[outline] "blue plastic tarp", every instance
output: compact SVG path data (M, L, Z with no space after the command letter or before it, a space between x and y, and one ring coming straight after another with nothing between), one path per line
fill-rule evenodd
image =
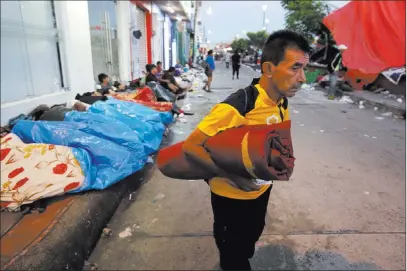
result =
M105 102L95 102L88 110L89 112L108 116L129 126L131 129L136 131L140 135L140 139L147 144L150 144L154 150L158 150L165 130L165 126L162 121L162 118L159 112L135 103L119 101L120 100L109 100Z
M92 131L84 131L100 137L114 142L120 145L130 149L130 151L139 153L144 151L149 155L157 150L149 143L144 141L144 134L141 134L135 130L133 130L126 124L114 118L98 113L86 112L72 111L66 113L65 116L64 121L68 121L79 122L88 124ZM162 135L158 134L156 136L158 140L162 139Z
M129 148L106 139L109 134L105 132L109 127L85 123L66 121L29 121L21 120L13 127L12 132L19 136L24 143L42 143L68 146L73 148L75 157L80 164L85 176L85 180L82 186L73 192L77 192L94 189L101 190L106 188L132 174L143 168L147 160L148 156L142 146L137 152L133 151ZM104 133L103 137L97 136Z
M122 113L128 116L133 117L139 118L143 120L148 121L161 122L166 125L170 124L173 120L173 116L171 112L163 112L157 111L151 108L144 105L128 101L124 101L115 99L110 96L106 103L111 105Z

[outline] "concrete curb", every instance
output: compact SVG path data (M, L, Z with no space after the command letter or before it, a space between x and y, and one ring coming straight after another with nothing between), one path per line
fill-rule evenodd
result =
M363 104L366 108L375 110L382 113L391 112L396 118L400 118L405 119L406 111L406 109L401 107L397 107L392 105L381 103L374 101L358 96L351 92L343 92L343 95L346 95L350 97L355 103L359 104L360 101L363 101Z
M102 191L94 191L80 195L58 221L48 234L37 244L30 249L21 257L17 258L15 262L7 270L81 270L86 260L97 243L101 235L104 228L111 218L118 207L122 199L129 193L139 188L151 172L153 167L151 164L147 164L142 170L130 176L109 188Z

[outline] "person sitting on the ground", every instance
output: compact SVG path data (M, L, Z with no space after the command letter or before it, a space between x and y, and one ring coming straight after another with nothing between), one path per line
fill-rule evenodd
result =
M187 89L181 87L176 81L174 77L175 68L174 67L170 67L167 71L164 71L164 75L163 75L162 79L169 80L171 84L173 84L177 89L175 93L176 94L180 94L184 93ZM164 87L168 88L167 86Z
M180 63L180 62L179 58L176 62L175 69L182 69L183 67Z
M145 83L147 84L149 82L154 82L158 83L167 89L174 93L175 93L178 91L178 87L177 87L170 82L171 81L167 79L157 78L156 76L157 72L157 68L156 65L152 64L147 64L146 67L146 69L148 73L146 77Z
M157 72L156 76L157 78L161 78L163 74L162 63L161 61L158 61L156 66L157 68Z

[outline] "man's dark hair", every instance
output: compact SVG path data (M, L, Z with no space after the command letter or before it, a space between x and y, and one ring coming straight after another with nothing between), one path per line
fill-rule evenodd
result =
M307 53L311 53L311 48L307 40L301 35L293 31L287 30L280 30L271 34L267 39L264 45L261 58L261 65L265 62L271 62L276 66L283 60L285 56L285 52L287 48L295 48Z
M107 75L103 73L102 73L98 75L98 79L100 83L103 83L103 80L109 77L107 76L109 75Z
M156 65L152 64L147 64L146 66L146 70L147 72L151 72L153 68L156 68Z
M208 52L208 56L209 55L213 54L213 50L209 50Z
M162 64L161 60L160 62L159 60L156 65L157 65L157 66Z
M170 67L168 70L168 72L174 72L175 70L175 68L174 67Z

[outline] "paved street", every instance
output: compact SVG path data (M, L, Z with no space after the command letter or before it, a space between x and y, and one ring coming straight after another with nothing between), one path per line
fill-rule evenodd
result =
M369 270L376 269L399 270L405 267L405 121L382 116L378 113L337 101L329 101L318 91L302 90L290 101L294 150L296 164L292 178L289 182L275 183L270 199L265 230L257 246L257 250L252 262L252 268L265 270L326 269ZM142 187L125 198L108 226L113 230L113 236L102 238L88 260L104 270L146 270L159 269L194 270L214 270L219 268L217 251L212 235L212 216L208 186L202 181L175 180L164 177L158 170L154 170ZM225 69L221 63L217 63L218 68L214 74L213 93L208 94L202 91L192 92L184 103L189 104L196 115L187 117L188 123L178 123L173 127L172 144L185 139L202 117L216 103L238 88L248 85L253 77L259 75L249 68L241 68L241 79L232 81L231 70Z

